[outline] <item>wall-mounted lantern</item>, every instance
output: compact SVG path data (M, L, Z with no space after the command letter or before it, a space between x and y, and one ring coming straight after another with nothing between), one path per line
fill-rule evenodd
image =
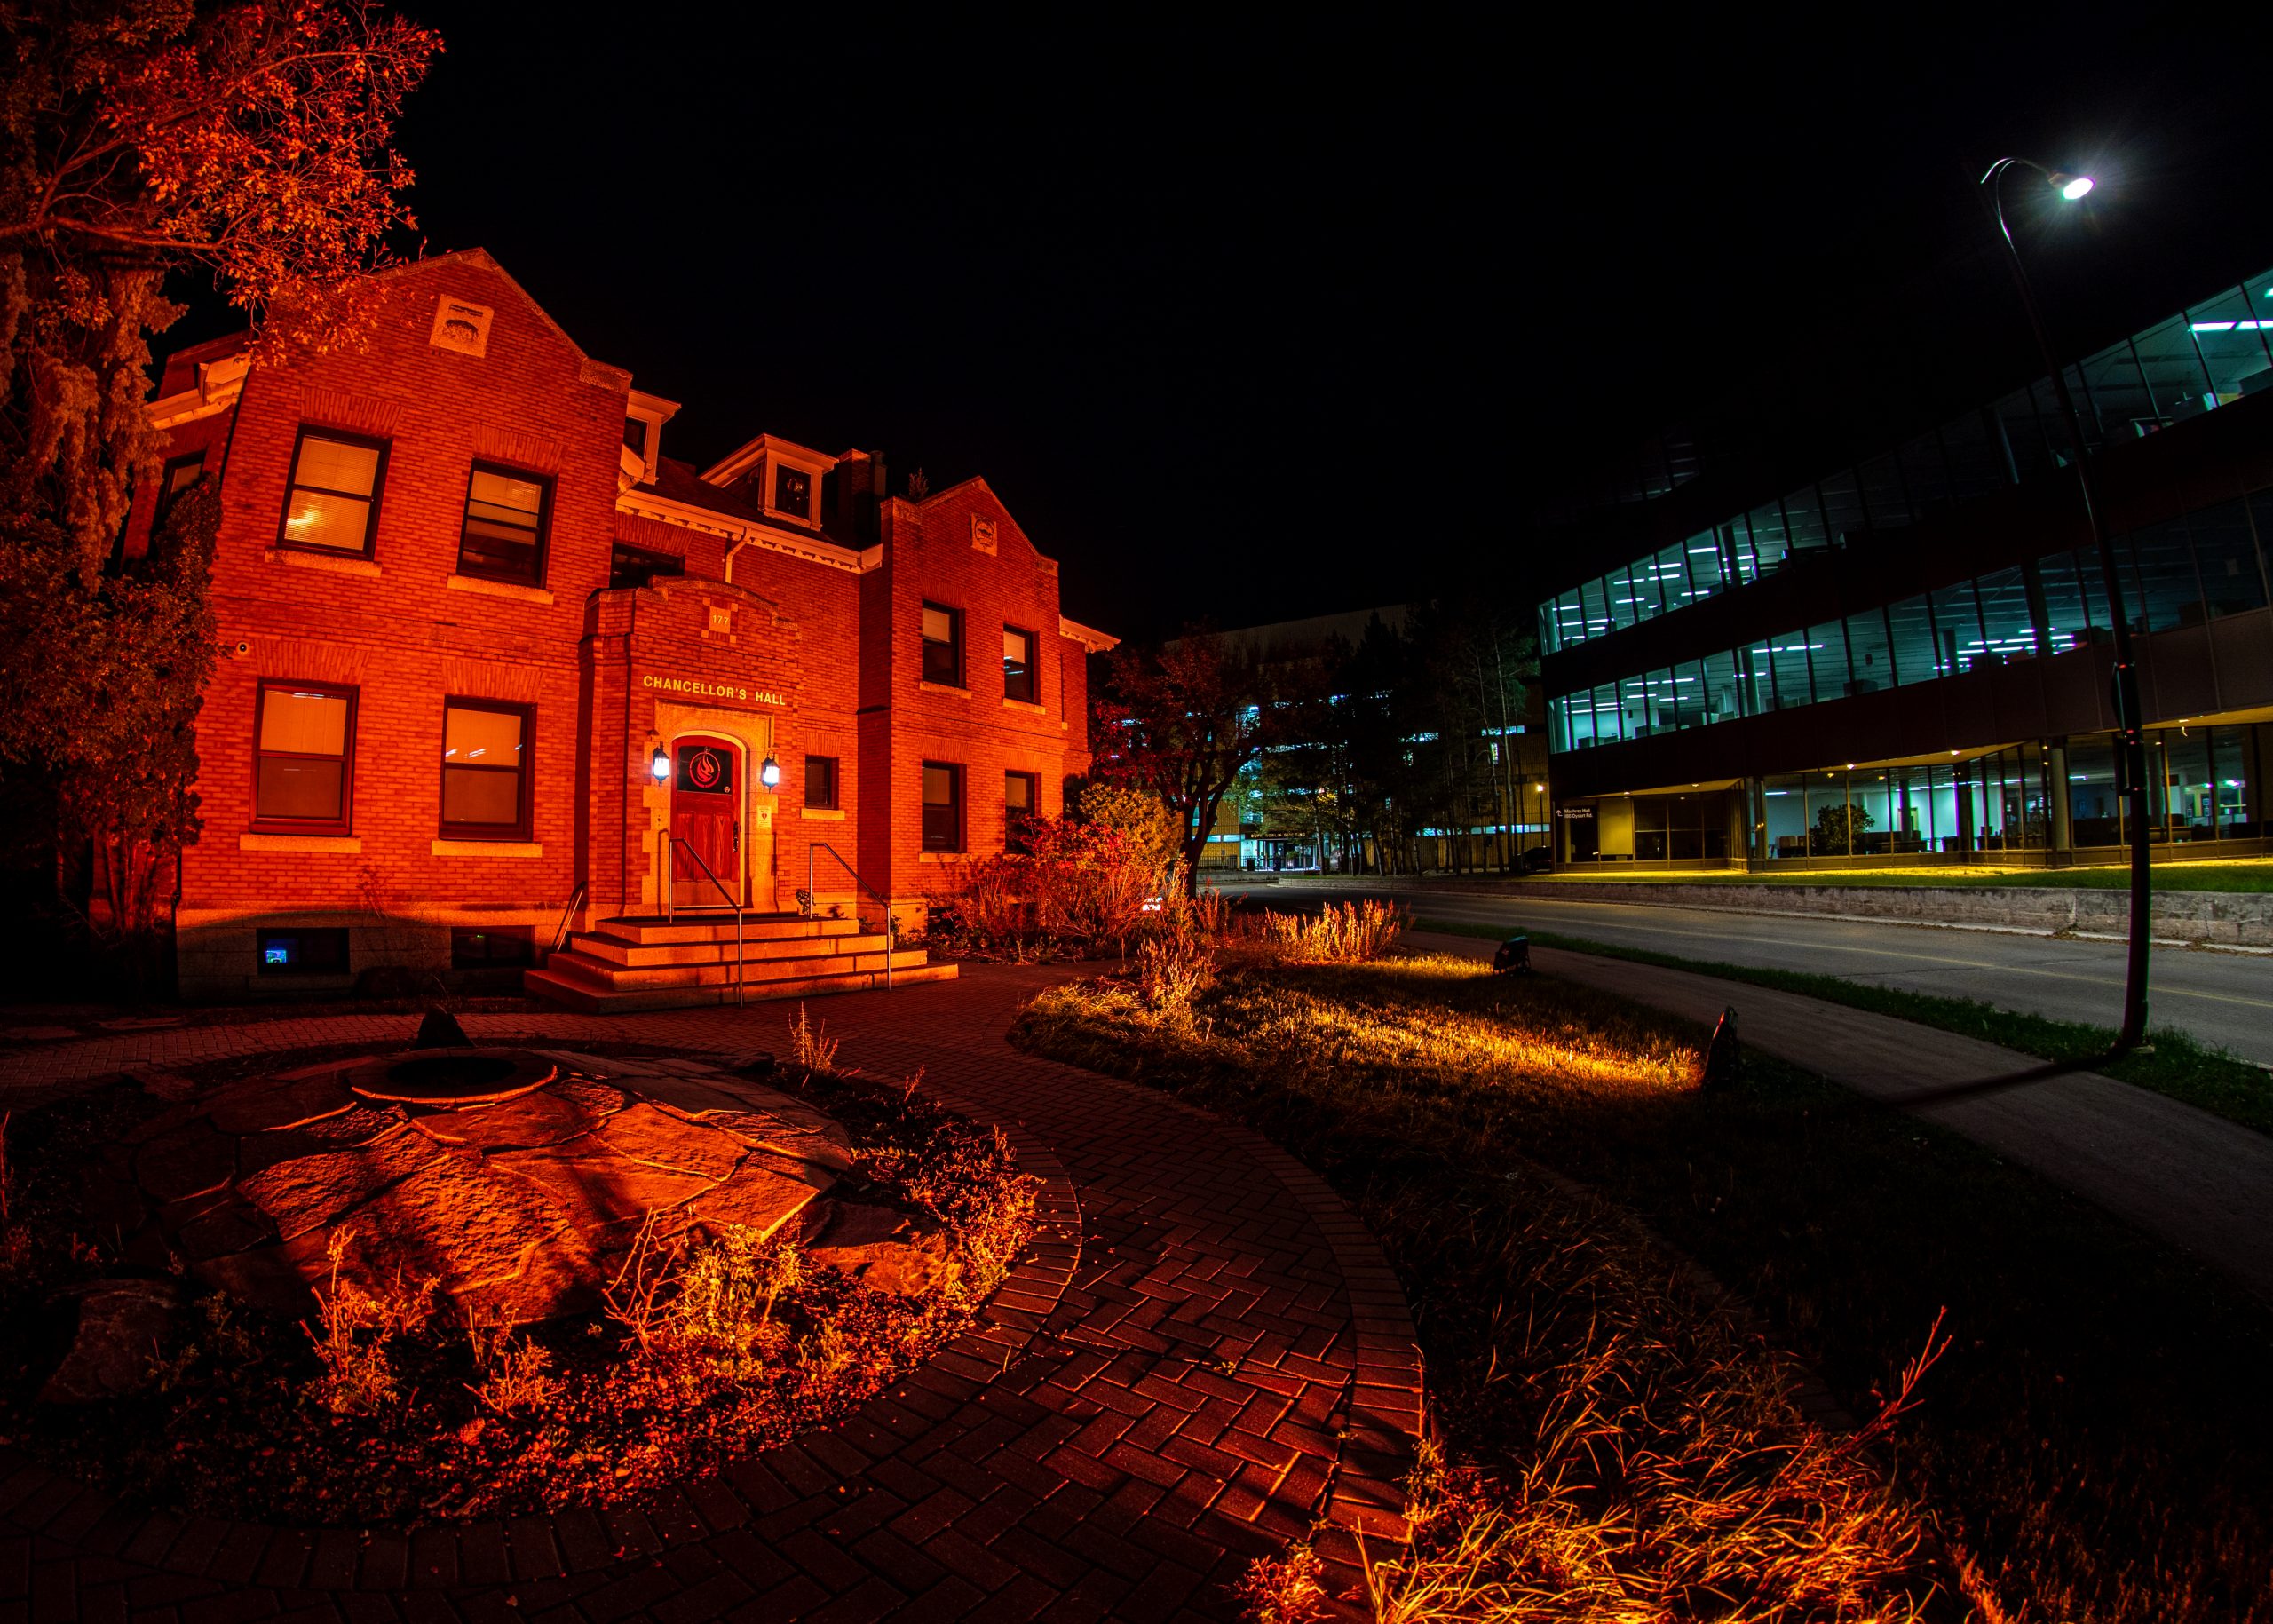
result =
M760 772L761 783L769 790L778 787L781 775L780 764L774 757L768 756L763 762Z

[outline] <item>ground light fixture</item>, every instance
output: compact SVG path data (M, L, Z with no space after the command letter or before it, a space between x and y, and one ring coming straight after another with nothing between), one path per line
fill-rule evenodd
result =
M780 764L774 757L768 756L762 764L759 775L762 784L769 789L778 787L781 775Z
M659 744L653 752L650 766L652 776L659 782L666 780L670 773L670 760L666 748Z
M2111 696L2119 726L2118 767L2130 848L2129 923L2124 1012L2115 1050L2119 1053L2143 1047L2147 1024L2151 915L2150 850L2148 810L2148 769L2129 621L2124 604L2119 566L2103 522L2095 466L2066 377L2047 340L2025 266L2004 213L2001 186L2014 169L2033 170L2067 202L2078 202L2093 189L2090 178L2059 172L2027 159L2007 156L1990 166L1979 181L2000 239L2045 370L2048 376L2074 456L2077 488L2099 563L2111 623Z

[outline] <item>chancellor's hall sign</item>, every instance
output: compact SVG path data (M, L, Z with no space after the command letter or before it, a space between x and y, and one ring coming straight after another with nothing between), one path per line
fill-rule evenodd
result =
M704 699L734 701L787 708L787 697L780 692L693 678L647 674L642 676L642 685L647 688Z

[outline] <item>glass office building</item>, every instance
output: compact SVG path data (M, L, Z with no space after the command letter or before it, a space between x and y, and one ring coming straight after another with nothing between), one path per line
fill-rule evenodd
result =
M2179 856L2269 850L2262 801L2273 736L2273 276L2271 272L2176 313L2066 368L2115 543L2116 601L2082 519L2071 443L2047 378L1767 500L1713 506L1687 443L1627 495L1615 533L1654 543L1571 582L1538 607L1561 861L1722 865L2114 861L2125 835L2114 782L2109 646L2117 612L2134 635L2150 726L2152 834ZM1581 524L1568 555L1582 563L1617 543L1586 546Z

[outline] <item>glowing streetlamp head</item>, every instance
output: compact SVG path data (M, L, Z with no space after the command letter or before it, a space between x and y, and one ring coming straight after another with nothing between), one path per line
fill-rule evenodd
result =
M651 773L657 781L663 781L669 778L671 771L669 757L666 749L659 744L653 751L651 760Z
M2095 182L2088 176L2077 176L2054 172L2048 178L2063 198L2071 202L2079 201L2093 190Z

